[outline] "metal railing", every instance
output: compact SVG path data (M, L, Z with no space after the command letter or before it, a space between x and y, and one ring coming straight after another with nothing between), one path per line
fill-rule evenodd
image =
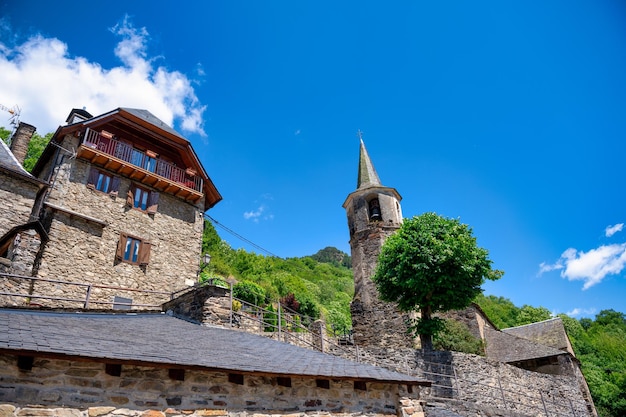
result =
M103 136L100 132L87 128L84 139L84 145L96 149L109 155L167 179L199 192L202 192L203 179L171 163L139 150L128 144L115 139Z
M84 298L69 298L50 295L36 294L31 289L28 293L23 293L4 291L0 291L0 296L22 298L28 301L28 304L33 305L32 300L46 300L77 304L77 308L89 309L91 304L104 305L115 305L131 307L160 308L161 304L155 304L127 303L116 301L104 301L92 299L92 295L93 289L102 289L144 294L149 295L163 295L163 302L173 298L173 293L160 291L136 289L123 287L95 284L79 283L67 281L9 274L5 273L0 273L0 278L30 281L32 289L34 282L39 282L79 287L84 289Z

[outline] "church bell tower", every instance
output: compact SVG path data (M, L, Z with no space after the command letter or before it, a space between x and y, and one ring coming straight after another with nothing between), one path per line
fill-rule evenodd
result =
M389 346L404 347L412 347L412 338L407 336L407 327L404 315L400 314L395 304L384 302L379 298L377 289L371 278L375 271L379 253L386 238L396 232L402 224L401 197L396 189L382 185L361 137L360 146L357 187L346 199L343 206L347 214L355 289L351 310L354 340L356 344L362 346L385 347Z

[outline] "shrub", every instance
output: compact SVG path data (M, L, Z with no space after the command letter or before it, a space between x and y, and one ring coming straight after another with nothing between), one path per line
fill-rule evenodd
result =
M454 320L446 319L443 322L443 330L438 333L433 339L433 344L435 349L442 350L455 351L480 355L484 355L484 348L482 340L473 336L465 324Z
M265 290L259 285L253 282L249 281L240 281L233 286L233 296L248 303L255 305L259 305L265 302Z

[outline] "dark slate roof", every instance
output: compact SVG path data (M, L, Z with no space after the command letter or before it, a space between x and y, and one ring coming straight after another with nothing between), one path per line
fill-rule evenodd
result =
M131 314L47 312L41 311L0 309L0 351L34 355L79 357L102 361L111 360L125 362L168 366L200 368L232 372L358 380L373 380L400 383L429 385L425 381L386 369L358 363L252 334L223 328L201 326L162 314Z
M164 122L147 110L143 109L128 108L124 107L119 108L123 110L134 115L139 118L144 120L159 128L187 141L187 139Z
M381 186L381 182L368 154L364 143L361 138L360 145L359 163L358 170L357 189L369 187L374 186Z
M549 346L539 344L489 327L485 327L486 351L487 358L506 363L511 363L555 356L567 353Z
M13 154L10 149L4 142L5 141L0 140L0 168L19 174L19 175L34 178L31 174L27 172L17 160Z
M537 343L574 354L562 321L560 318L556 317L545 321L504 329L502 331L521 338L533 341Z

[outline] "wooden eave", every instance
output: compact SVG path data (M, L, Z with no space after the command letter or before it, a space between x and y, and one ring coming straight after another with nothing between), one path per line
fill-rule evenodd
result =
M81 144L77 150L77 158L85 160L92 164L113 172L120 175L149 186L161 192L168 193L191 203L195 204L203 197L203 193L188 187L183 184L171 180L108 154L103 151Z
M177 151L185 167L194 169L199 177L203 179L203 188L202 193L119 159L98 150L85 146L81 143L77 152L77 156L99 166L143 183L163 192L171 194L195 204L204 196L204 211L208 210L222 200L222 197L203 167L189 141L184 138L121 109L75 124L60 127L53 137L59 142L65 135L81 133L87 127L95 130L104 129L109 125L121 131L126 131L135 136L140 136L153 139L157 148Z

